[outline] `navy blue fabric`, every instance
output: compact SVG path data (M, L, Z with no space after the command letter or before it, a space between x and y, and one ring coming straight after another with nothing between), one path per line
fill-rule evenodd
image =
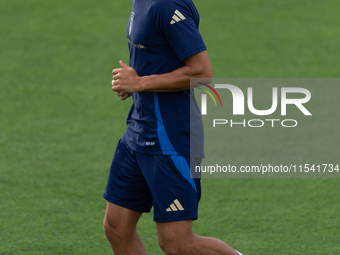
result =
M140 76L168 73L185 65L182 60L207 49L198 30L199 20L199 15L191 0L134 0L133 6L126 32L130 54L129 65L135 69ZM190 137L190 107L193 114L200 117L199 109L195 100L190 94L190 90L184 91L167 93L143 92L133 94L133 104L127 119L127 129L121 139L131 148L139 152L155 155L160 154L190 156L203 158L203 126L201 122L196 120L195 127L198 131L196 137ZM168 153L161 150L158 123L162 121L166 134L175 152ZM181 13L185 18L171 24L176 11ZM190 150L190 139L200 146L195 146ZM157 104L155 105L155 94L157 94ZM157 107L159 112L157 119L156 112Z
M154 220L157 222L165 222L183 220L194 220L198 217L197 213L198 205L201 195L201 191L200 178L190 179L186 177L191 175L189 166L191 161L192 171L194 171L194 165L199 165L201 160L187 157L176 156L175 162L169 155L153 155L140 153L132 150L125 144L119 140L112 163L107 185L104 193L104 197L107 201L138 212L149 212L154 205ZM177 199L185 210L167 211L170 206ZM181 161L183 165L175 163Z

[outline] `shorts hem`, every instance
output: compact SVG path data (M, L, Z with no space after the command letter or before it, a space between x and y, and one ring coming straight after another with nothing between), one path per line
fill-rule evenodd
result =
M115 198L112 197L104 193L103 198L109 202L116 205L132 210L138 212L144 213L148 213L151 211L151 207L150 209L140 209L140 206L133 205Z
M190 220L196 220L198 219L197 215L193 215L191 214L189 215L184 215L168 217L154 217L154 221L157 222L171 222L175 221Z

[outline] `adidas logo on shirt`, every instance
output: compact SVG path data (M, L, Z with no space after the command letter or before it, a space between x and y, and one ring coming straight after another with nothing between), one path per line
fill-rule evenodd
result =
M176 9L177 10L173 13L175 13L172 17L172 19L170 23L171 25L186 19L184 15Z
M179 202L177 198L176 201L175 199L171 205L170 203L170 205L166 210L167 212L176 211L183 211L184 209L180 202Z

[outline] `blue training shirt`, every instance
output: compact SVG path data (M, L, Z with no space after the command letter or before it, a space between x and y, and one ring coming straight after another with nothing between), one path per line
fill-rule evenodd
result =
M130 54L129 65L134 68L139 76L168 73L185 65L183 60L206 49L204 42L198 30L199 22L199 14L191 0L134 0L132 10L126 32ZM129 147L141 153L189 156L203 158L203 127L198 107L194 97L190 90L176 92L141 92L133 94L133 103L127 119L127 128L122 139ZM192 131L190 136L190 125L192 125Z

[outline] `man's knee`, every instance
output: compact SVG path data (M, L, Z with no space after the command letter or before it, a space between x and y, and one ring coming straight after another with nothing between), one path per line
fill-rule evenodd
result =
M180 241L175 241L163 240L159 239L159 244L161 248L165 253L167 255L185 255L190 254L190 245L191 244Z
M168 223L158 224L159 240L159 244L162 250L168 255L187 255L192 254L193 249L193 235L191 231L191 223L188 224L184 222L174 222L172 223Z
M124 236L122 235L126 235L127 229L124 229L122 225L117 219L111 219L106 215L105 215L103 223L104 231L107 234L105 235L115 236L118 238Z
M140 216L140 213L134 212L125 208L111 204L108 205L106 212L103 223L104 231L108 237L115 238L119 239L128 237L132 235L136 232L136 225L138 220Z

